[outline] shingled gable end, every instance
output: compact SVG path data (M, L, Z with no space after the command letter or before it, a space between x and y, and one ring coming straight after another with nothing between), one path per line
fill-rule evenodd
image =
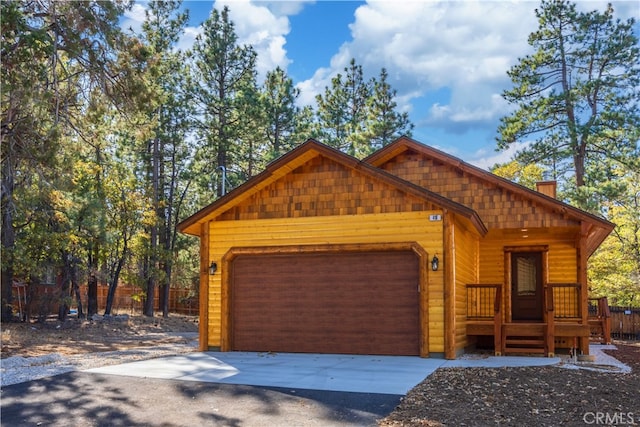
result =
M579 340L583 352L588 352L586 260L613 228L612 224L558 201L502 179L410 139L401 138L361 162L312 139L268 165L266 170L179 224L180 231L200 237L200 348L222 350L413 355L454 358L471 346L489 342L498 354L510 351L503 330L508 334L515 322L528 325L526 333L543 333L543 351L550 355L555 347ZM560 313L563 323L549 334L548 327ZM556 297L553 316L548 313L552 296ZM212 263L218 268L211 275Z

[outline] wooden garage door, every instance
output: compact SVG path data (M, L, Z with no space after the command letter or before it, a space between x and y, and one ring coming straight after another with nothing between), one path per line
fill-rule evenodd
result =
M231 305L231 347L237 351L259 351L399 355L419 355L418 257L411 251L387 252L302 254L239 256L232 262Z

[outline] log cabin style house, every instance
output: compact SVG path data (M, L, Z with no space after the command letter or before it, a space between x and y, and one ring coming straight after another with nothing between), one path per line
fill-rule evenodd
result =
M540 183L537 191L528 189L404 136L361 161L311 139L268 165L267 169L179 224L181 232L200 237L200 350L408 355L453 359L473 346L491 346L497 354L535 352L553 355L557 348L575 348L588 355L589 331L587 260L614 228L613 224L555 199L555 182Z

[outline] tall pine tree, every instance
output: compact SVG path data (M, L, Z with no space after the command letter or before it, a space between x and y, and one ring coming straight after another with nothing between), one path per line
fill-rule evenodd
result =
M609 5L604 12L594 11L586 13L578 12L574 3L564 0L543 0L536 14L540 27L529 36L529 43L536 52L523 58L507 72L515 86L503 93L504 98L516 107L513 113L503 118L499 128L498 147L505 150L513 142L533 139L532 144L520 152L520 160L529 163L553 159L554 175L566 184L567 193L578 206L591 210L598 208L589 202L601 183L589 165L597 165L608 159L628 164L638 155L637 140L633 138L640 123L639 105L640 93L640 47L633 31L634 19L623 22L614 19L613 7Z
M229 17L229 9L226 5L221 12L214 8L210 16L203 24L203 33L197 37L193 50L195 61L192 78L194 98L198 108L198 128L202 144L198 154L198 175L204 180L200 182L201 193L206 201L212 193L220 197L225 191L227 184L224 179L228 170L235 164L234 154L237 150L237 144L241 143L240 136L244 111L241 107L245 99L239 95L241 90L246 90L248 82L255 74L256 53L251 46L239 46L233 23ZM217 174L217 188L212 188L211 178Z
M338 74L331 80L331 87L326 87L324 93L316 96L318 108L316 113L318 128L318 134L324 143L354 156L363 157L369 151L365 149L366 143L364 136L364 125L367 114L367 102L372 93L373 81L365 80L362 67L352 58L348 67L344 69L345 75Z
M401 136L411 137L414 125L410 122L408 112L397 112L397 104L395 100L397 93L388 82L388 72L383 68L380 73L379 79L374 82L373 92L367 103L367 115L365 125L365 132L366 150L365 154L369 154L385 146L394 140Z
M148 199L153 207L155 218L149 225L149 236L148 247L143 260L146 294L144 314L153 317L155 291L158 286L162 290L159 300L164 316L168 316L168 300L177 221L184 183L188 158L188 148L186 142L190 113L186 92L186 68L183 54L173 50L188 20L188 12L179 12L182 1L151 1L146 12L146 19L143 25L143 36L150 54L146 83L152 87L152 92L156 100L148 111L149 121L154 125L154 135L146 144L143 158Z
M265 159L271 161L294 148L309 137L311 119L308 111L297 106L296 103L301 91L293 85L293 80L287 76L285 71L278 67L267 74L263 87L261 98L266 118L265 136L268 143Z
M338 74L332 79L331 87L326 87L324 93L316 96L317 106L314 134L323 142L358 158L363 158L402 135L411 136L413 125L409 120L407 113L397 112L396 94L387 81L388 75L385 69L381 70L379 82L374 78L366 80L361 66L352 59L348 67L344 69L345 75Z

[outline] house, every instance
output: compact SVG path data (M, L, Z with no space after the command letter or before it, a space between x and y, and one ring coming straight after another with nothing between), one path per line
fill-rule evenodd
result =
M472 346L491 345L496 353L537 352L552 355L557 347L577 348L588 355L589 329L586 260L612 231L614 224L556 200L554 182L539 183L539 192L520 186L404 136L361 161L311 139L270 164L266 170L179 224L181 232L200 237L200 348L227 351L292 352L406 355L455 358Z

